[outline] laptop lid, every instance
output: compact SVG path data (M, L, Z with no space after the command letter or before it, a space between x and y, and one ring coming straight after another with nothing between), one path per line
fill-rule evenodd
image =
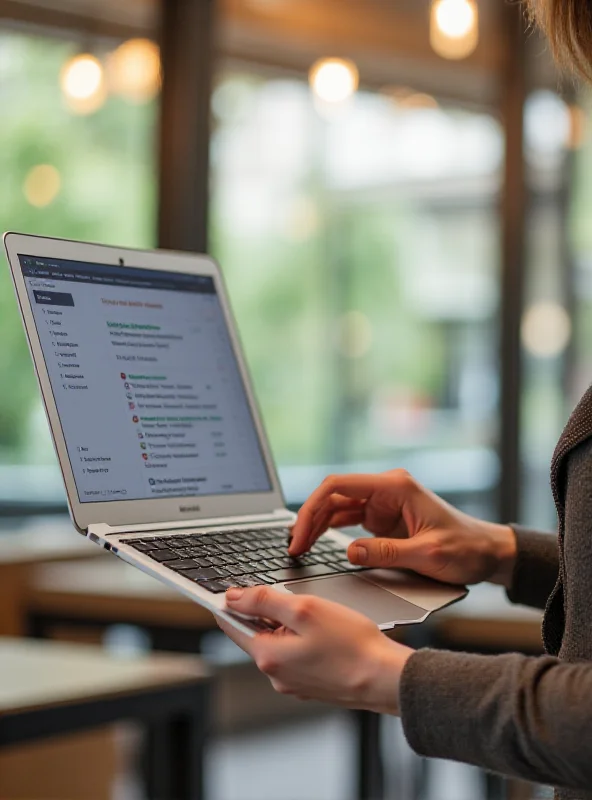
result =
M269 513L285 505L274 464L258 410L218 265L208 256L162 251L142 251L10 233L4 239L15 287L75 525L82 531L92 524L127 525L227 517Z

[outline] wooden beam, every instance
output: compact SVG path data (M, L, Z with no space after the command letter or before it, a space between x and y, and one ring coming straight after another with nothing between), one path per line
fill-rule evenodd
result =
M501 367L501 424L500 449L501 481L499 499L499 518L505 522L520 521L522 475L520 459L521 441L521 403L523 376L523 364L520 332L524 302L525 266L525 232L527 213L527 193L523 146L524 126L524 106L527 94L526 67L526 34L522 6L512 3L505 3L499 6L504 25L506 48L502 78L501 110L505 133L506 150L503 195L501 207L502 247L500 361Z
M149 13L144 17L139 14L137 23L106 16L88 14L83 11L73 12L54 7L49 4L39 5L19 0L0 0L0 21L16 27L38 28L50 33L70 36L74 35L124 39L142 36L155 36L154 18Z
M429 1L416 0L412 3L392 3L369 0L287 0L259 3L242 0L220 0L222 16L226 24L239 27L248 32L255 32L269 42L301 44L318 49L321 55L356 56L365 53L417 60L442 69L448 69L460 66L438 57L431 48L429 40ZM475 53L464 61L462 67L495 71L501 63L503 53L494 16L492 24L481 24L482 35Z
M214 53L214 12L215 0L161 0L161 39L163 82L160 113L158 246L166 248L202 252L206 252L208 235L209 156L210 136L210 106Z

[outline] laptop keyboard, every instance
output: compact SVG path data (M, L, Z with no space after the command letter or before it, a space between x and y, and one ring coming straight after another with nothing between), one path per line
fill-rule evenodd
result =
M308 553L297 559L288 556L287 549L290 532L288 528L270 528L265 529L228 531L199 534L150 536L139 539L122 539L121 541L178 574L215 594L225 592L228 588L268 585L319 576L351 572L363 569L350 563L343 546L330 539L317 541Z

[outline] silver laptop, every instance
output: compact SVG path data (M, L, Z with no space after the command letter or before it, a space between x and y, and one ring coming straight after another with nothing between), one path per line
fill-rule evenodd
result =
M296 516L286 508L217 264L206 255L134 250L10 233L3 239L67 494L71 517L77 529L100 546L179 591L250 634L265 627L265 622L235 616L225 608L224 591L231 586L269 585L282 592L312 594L340 602L370 617L382 630L422 621L433 611L464 597L467 589L440 584L409 573L353 567L346 558L349 536L331 529L298 561L287 556L287 542Z

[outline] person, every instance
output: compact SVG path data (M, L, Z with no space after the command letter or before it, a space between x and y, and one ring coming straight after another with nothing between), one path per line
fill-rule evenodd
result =
M592 386L575 409L557 445L551 468L552 485L558 516L558 538L513 525L505 526L474 519L448 505L400 469L378 475L331 476L303 504L293 531L289 552L295 556L304 553L327 528L360 525L375 536L354 541L347 552L352 563L367 566L408 568L428 576L454 583L473 584L486 581L504 585L511 601L545 609L543 632L546 655L538 657L510 654L489 656L424 649L415 651L386 637L365 617L319 598L287 595L265 587L228 590L227 605L236 611L269 618L281 624L276 631L249 638L220 622L222 629L251 655L277 691L345 706L401 716L407 741L422 756L458 760L510 776L555 786L559 800L592 800ZM531 0L532 10L548 34L555 54L586 76L592 76L592 0Z

